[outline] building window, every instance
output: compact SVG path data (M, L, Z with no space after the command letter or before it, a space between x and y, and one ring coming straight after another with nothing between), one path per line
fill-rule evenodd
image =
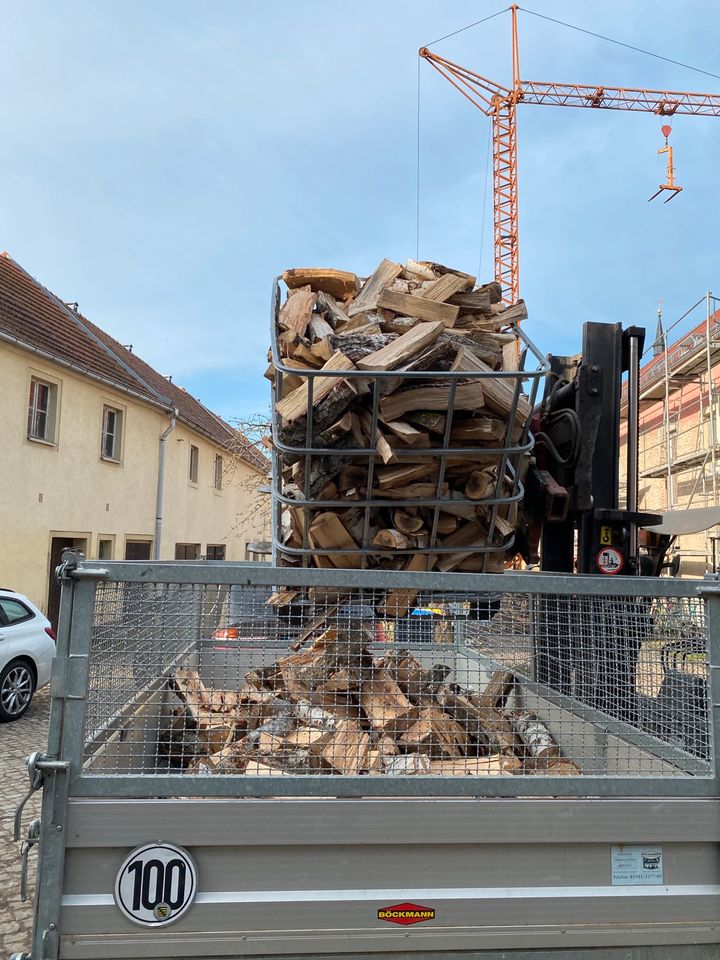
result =
M197 483L198 479L199 448L194 445L190 445L189 462L189 478L190 482Z
M103 410L102 439L101 454L103 459L121 461L122 428L123 414L121 410L104 405Z
M127 539L125 545L125 560L132 561L144 561L150 559L152 540Z
M207 560L214 560L221 561L225 560L225 544L215 545L208 544L206 550L206 556Z
M98 560L112 560L113 548L113 539L99 539L98 544Z
M55 443L55 427L57 400L57 386L32 377L30 384L27 436L30 438L51 443Z
M214 488L219 491L222 490L223 470L223 457L217 454L214 461Z
M175 560L197 560L200 556L200 543L176 543L175 550Z

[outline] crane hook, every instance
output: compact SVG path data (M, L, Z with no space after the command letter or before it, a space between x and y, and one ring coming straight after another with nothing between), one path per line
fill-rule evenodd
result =
M675 183L674 179L675 173L675 169L673 165L673 148L668 144L668 139L672 129L669 124L664 124L661 128L661 132L665 139L665 146L661 148L657 151L658 155L667 154L666 175L666 183L660 185L658 190L649 198L649 202L656 198L663 190L667 190L670 194L664 202L667 203L677 195L683 188Z

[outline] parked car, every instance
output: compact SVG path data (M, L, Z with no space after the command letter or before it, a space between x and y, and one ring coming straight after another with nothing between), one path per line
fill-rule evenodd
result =
M55 655L55 635L49 620L24 596L10 589L0 588L0 723L19 719L29 708L34 692L49 682L52 659Z

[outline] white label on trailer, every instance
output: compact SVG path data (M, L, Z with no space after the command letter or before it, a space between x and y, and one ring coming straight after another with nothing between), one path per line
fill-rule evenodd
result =
M197 874L195 865L189 854L182 848L167 843L150 843L133 851L125 860L118 871L115 884L114 897L116 905L129 920L140 925L157 927L169 924L180 918L191 905L197 891Z
M663 867L662 848L658 846L620 845L611 847L611 863L612 885L663 885Z
M601 573L609 575L613 575L618 573L622 570L624 563L623 555L616 548L610 547L603 547L598 553L596 559L597 566Z

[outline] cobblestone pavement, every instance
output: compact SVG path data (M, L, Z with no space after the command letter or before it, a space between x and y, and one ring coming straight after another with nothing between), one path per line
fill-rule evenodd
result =
M16 805L28 786L25 763L26 756L35 750L42 750L46 748L49 707L49 687L45 688L37 693L27 714L19 721L0 725L0 862L2 866L0 873L0 960L4 960L13 952L29 951L32 925L32 899L24 904L20 902L19 893L20 873L19 845L12 841L13 818ZM25 808L23 823L24 829L33 817L39 816L40 798L39 794L31 798ZM29 889L34 892L36 850L30 856Z

